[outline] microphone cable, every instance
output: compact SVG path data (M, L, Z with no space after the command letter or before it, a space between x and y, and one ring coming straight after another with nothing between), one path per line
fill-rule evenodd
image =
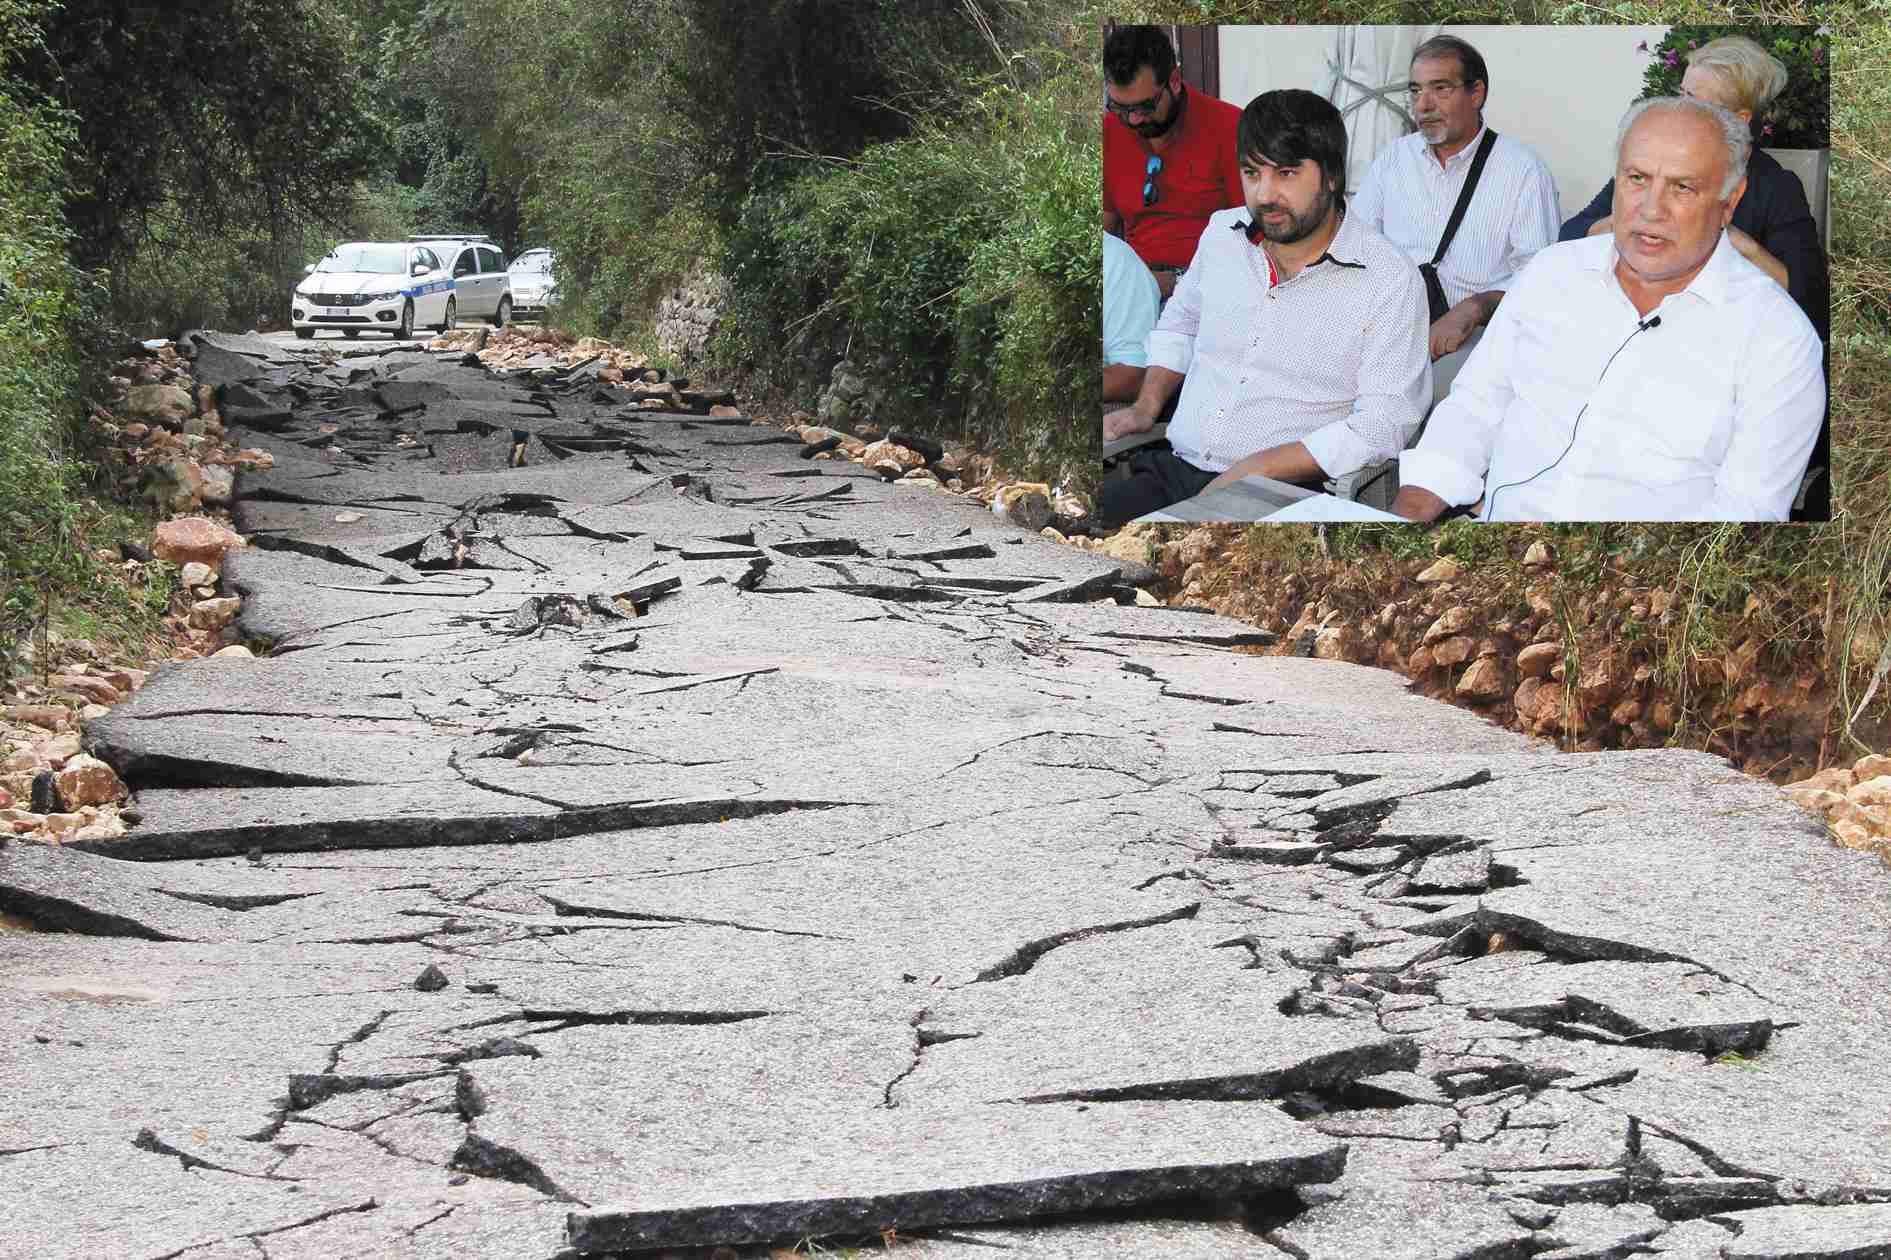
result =
M1582 418L1593 399L1593 394L1590 402L1585 403L1572 425L1571 436L1567 445L1552 463L1522 481L1506 483L1491 492L1483 519L1487 523L1493 521L1496 498L1502 489L1519 487L1530 483L1558 466L1573 447ZM1610 357L1596 381L1598 387L1615 360L1631 341L1642 333L1659 327L1662 316L1656 315L1644 321L1638 321L1636 330L1630 334Z

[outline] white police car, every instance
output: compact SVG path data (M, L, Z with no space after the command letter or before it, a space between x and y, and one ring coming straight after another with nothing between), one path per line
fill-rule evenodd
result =
M419 242L353 242L339 245L308 269L308 274L292 293L291 312L295 336L307 340L320 328L336 328L353 338L365 329L389 332L397 339L412 337L416 326L452 327L457 313L454 278L436 249Z
M491 238L483 235L420 235L409 237L410 244L431 249L438 254L452 280L453 308L448 314L444 328L451 328L455 318L482 318L501 328L510 320L515 303L505 257Z
M527 250L514 259L509 268L514 304L514 314L520 318L541 317L558 298L557 285L554 273L555 256L550 249L537 248Z

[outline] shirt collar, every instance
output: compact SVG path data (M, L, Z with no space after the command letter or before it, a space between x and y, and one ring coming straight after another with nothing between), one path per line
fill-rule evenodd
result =
M1346 213L1335 236L1317 263L1330 260L1344 267L1361 268L1366 265L1362 247L1365 242L1366 226L1358 215Z
M1357 216L1343 214L1340 226L1324 253L1307 264L1308 268L1330 261L1339 267L1363 270L1366 266L1361 248L1365 226L1355 222ZM1252 248L1265 248L1255 233L1256 222L1237 220L1230 225L1235 231L1241 232ZM1343 198L1339 207L1344 210Z
M1723 229L1715 249L1704 266L1681 292L1692 294L1716 306L1725 304L1736 251L1727 232ZM1614 272L1618 254L1610 233L1607 248L1596 252L1584 261L1584 266L1598 273L1603 283L1616 282Z

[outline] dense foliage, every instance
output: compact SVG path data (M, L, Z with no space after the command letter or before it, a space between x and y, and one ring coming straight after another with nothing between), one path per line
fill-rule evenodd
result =
M1095 368L1101 243L1096 215L1101 153L1091 103L1095 76L1092 61L1041 46L1031 78L996 75L942 118L922 120L905 139L871 144L850 161L774 160L763 164L728 240L723 263L736 297L716 349L723 364L807 398L811 388L807 368L825 369L838 346L855 362L870 361L884 381L878 411L884 421L971 440L1017 467L1081 485L1095 476L1100 385Z
M1762 147L1816 149L1829 147L1829 38L1812 27L1767 27L1724 25L1675 25L1659 43L1646 51L1651 61L1645 72L1643 98L1678 95L1688 52L1722 36L1738 34L1752 38L1784 63L1788 73L1788 85L1764 113L1753 120L1756 139Z
M182 231L202 233L280 224L294 211L338 217L348 204L352 181L376 165L378 137L346 86L345 27L328 9L291 0L202 0L186 5L139 0L64 0L46 14L43 39L13 52L7 59L7 76L71 110L76 151L71 169L84 175L67 200L66 213L80 264L94 267L123 257L142 245L169 245Z
M90 326L95 295L91 279L70 262L71 235L61 212L68 189L64 155L74 142L75 120L22 83L0 80L0 672L54 588L83 578L85 559L73 544L78 471L70 455L70 430L79 407L83 337ZM29 52L38 44L44 6L29 0L0 0L0 60Z

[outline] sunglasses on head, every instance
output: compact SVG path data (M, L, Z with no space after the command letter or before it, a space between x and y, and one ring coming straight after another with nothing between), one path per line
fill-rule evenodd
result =
M1153 155L1148 158L1146 165L1146 178L1143 190L1143 202L1146 207L1160 201L1160 191L1156 183L1156 177L1163 169L1163 158Z

